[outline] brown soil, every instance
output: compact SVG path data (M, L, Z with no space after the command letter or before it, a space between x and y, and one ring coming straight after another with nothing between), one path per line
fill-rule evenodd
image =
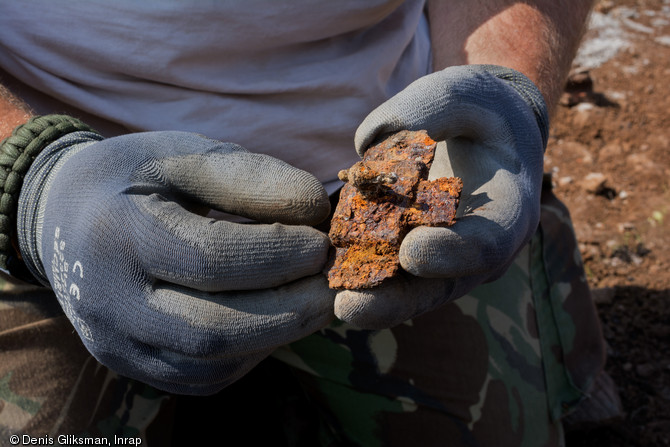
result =
M588 277L601 318L608 347L607 370L618 385L625 412L623 420L614 425L569 434L567 446L571 447L668 446L670 440L670 0L609 0L599 2L596 8L600 19L611 20L609 41L612 47L618 44L617 36L623 36L626 42L616 54L596 66L587 67L589 73L576 76L571 95L566 95L553 121L545 168L552 172L556 193L570 208ZM583 44L598 37L593 25Z

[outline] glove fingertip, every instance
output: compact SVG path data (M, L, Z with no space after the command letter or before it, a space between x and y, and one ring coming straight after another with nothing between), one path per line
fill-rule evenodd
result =
M298 198L288 210L285 223L294 223L290 221L295 219L296 223L306 225L316 225L326 220L330 214L331 206L329 198L327 193L320 182L311 176L304 180L305 185L303 189L305 191L304 198Z
M422 314L452 299L454 286L453 282L437 279L422 279L403 274L383 283L379 286L371 289L342 291L337 294L335 300L335 315L340 319L361 329L376 330L394 327Z
M398 116L388 111L389 107L389 102L383 104L369 114L357 128L354 138L354 147L360 157L363 157L368 148L385 137L392 133L402 129L419 130L411 128L407 123L403 123Z
M444 277L449 277L450 267L458 256L454 255L455 251L450 249L452 239L455 234L449 228L417 227L405 236L400 248L399 256L400 264L404 270L416 276L427 278Z
M380 297L375 292L359 290L355 291L346 290L336 294L335 305L335 316L341 320L358 328L366 330L376 330L393 327L410 318L411 314L405 306L398 306L398 303L390 297Z
M377 132L376 125L374 129L372 129L368 126L365 125L366 121L364 121L358 128L355 134L354 139L354 146L356 151L360 157L364 156L365 152L370 145L374 137Z

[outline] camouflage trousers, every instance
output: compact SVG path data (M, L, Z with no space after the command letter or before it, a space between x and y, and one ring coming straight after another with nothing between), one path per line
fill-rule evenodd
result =
M0 301L0 446L10 445L10 435L26 435L68 445L69 438L57 436L104 437L113 445L114 436L141 439L144 445L210 445L212 438L227 446L233 439L244 439L246 443L268 442L276 446L563 446L561 418L584 398L605 360L599 322L591 299L567 210L549 191L544 191L540 229L502 278L476 288L471 294L396 327L378 331L362 331L338 321L311 336L278 350L247 376L215 396L193 397L171 395L118 375L97 363L85 350L49 290L6 283Z

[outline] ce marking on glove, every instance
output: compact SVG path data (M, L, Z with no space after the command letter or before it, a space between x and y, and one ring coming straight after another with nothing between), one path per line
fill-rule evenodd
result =
M89 326L75 314L73 303L81 299L81 293L79 287L73 280L77 278L83 279L84 275L82 262L76 261L70 268L70 263L66 260L65 253L66 242L61 237L61 232L60 227L56 227L54 235L54 251L52 262L53 289L63 309L66 314L79 330L80 335L90 341L93 341L93 335Z
M114 438L100 437L89 437L70 435L59 435L55 437L47 435L36 437L24 434L25 435L11 435L9 439L10 445L51 445L68 446L91 445L102 445L106 446L119 445L142 445L142 439L138 437L121 437L114 435Z

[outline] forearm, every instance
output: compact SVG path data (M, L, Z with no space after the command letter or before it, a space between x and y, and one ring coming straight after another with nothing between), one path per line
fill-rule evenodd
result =
M33 114L29 107L2 85L0 83L0 141L2 141L12 133L13 129L27 121Z
M491 64L504 66L520 71L530 78L541 90L551 113L559 98L563 85L580 42L588 15L593 4L593 0L428 0L434 63L436 71L452 65L475 64Z

